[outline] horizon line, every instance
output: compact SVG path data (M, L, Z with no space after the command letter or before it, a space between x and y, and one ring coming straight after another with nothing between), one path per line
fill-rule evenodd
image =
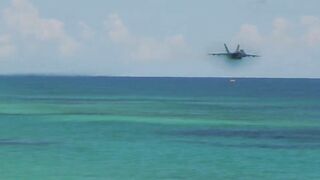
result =
M241 79L320 79L320 77L272 77L252 76L238 76L240 77L234 76L150 76L130 75L99 75L79 74L53 74L29 73L31 74L27 73L26 74L22 73L20 74L0 74L0 77L91 77L120 78L222 78Z

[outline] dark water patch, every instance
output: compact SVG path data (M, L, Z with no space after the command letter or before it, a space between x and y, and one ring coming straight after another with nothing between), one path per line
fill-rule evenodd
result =
M281 144L261 143L238 143L240 144L232 143L221 143L217 142L201 141L181 140L177 140L179 141L173 141L175 142L188 144L199 145L204 145L221 148L251 148L270 149L283 149L290 150L309 149L320 149L320 143L304 143L298 144L300 143L292 144Z
M260 129L250 130L228 129L203 129L201 130L184 130L172 133L170 134L178 136L184 136L189 137L187 136L200 137L215 137L234 138L238 138L261 139L282 140L293 141L299 141L304 142L302 141L315 142L320 142L320 129L312 129L294 130L280 129L268 130Z
M0 113L0 117L3 116L9 116L7 117L13 116L11 117L18 116L29 116L42 117L53 116L51 117L58 116L107 116L118 115L117 113L99 112L62 112L52 113L41 112L37 113Z
M210 118L210 116L203 114L197 113L199 114L193 113L186 114L181 113L171 112L146 112L128 111L124 111L124 110L116 112L111 112L113 111L107 112L85 112L78 110L79 111L69 112L35 112L37 113L31 112L11 113L10 112L6 113L0 113L0 117L21 116L45 117L52 116L50 117L60 116L64 116L62 117L69 116L105 116L128 117L155 118L153 117L162 118L181 118L188 119L197 117L198 119L201 115L202 118Z

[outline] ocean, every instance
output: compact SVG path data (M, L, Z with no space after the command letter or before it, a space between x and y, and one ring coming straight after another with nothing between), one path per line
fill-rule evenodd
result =
M237 78L235 83L228 78L145 78L123 77L61 77L39 76L0 76L0 180L81 180L124 180L128 179L147 180L167 180L238 179L282 179L320 179L320 79L281 79Z

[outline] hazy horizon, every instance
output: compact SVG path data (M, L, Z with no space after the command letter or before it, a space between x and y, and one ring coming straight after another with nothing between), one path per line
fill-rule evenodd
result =
M47 78L54 77L60 77L73 78L82 77L87 78L85 77L92 78L193 78L198 79L196 78L203 79L231 79L305 79L316 80L320 79L319 77L259 77L249 76L245 77L223 76L148 76L128 75L104 75L84 74L35 74L29 73L31 74L0 74L0 77L49 77Z

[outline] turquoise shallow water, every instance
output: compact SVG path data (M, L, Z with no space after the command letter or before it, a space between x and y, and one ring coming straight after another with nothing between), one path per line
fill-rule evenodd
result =
M116 179L266 179L320 179L320 80L296 79L237 79L237 83L230 83L228 79L200 78L114 78L92 77L0 77L0 179Z

